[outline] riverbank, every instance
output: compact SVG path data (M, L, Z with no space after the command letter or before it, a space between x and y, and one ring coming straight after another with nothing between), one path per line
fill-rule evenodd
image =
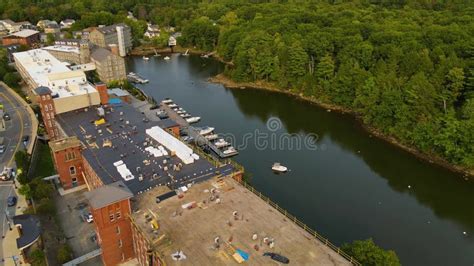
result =
M188 54L199 55L204 54L208 53L208 52L197 49L191 48L186 48L179 46L175 46L172 48L167 47L163 48L156 47L151 45L142 45L134 48L133 49L130 53L130 55L135 56L144 56L155 55L155 51L160 54L163 53L184 53L188 50Z
M213 77L209 78L209 82L221 84L227 88L234 89L260 89L289 95L316 105L327 110L329 112L334 111L345 114L349 114L359 121L360 124L369 134L384 140L412 154L417 157L430 163L438 165L457 173L461 174L465 180L474 180L474 169L469 169L458 165L454 165L438 155L434 154L428 154L420 151L403 143L395 137L386 135L376 128L364 124L360 116L353 110L339 106L323 102L314 97L308 97L301 94L295 93L287 90L283 90L274 84L265 81L249 82L236 82L221 73Z

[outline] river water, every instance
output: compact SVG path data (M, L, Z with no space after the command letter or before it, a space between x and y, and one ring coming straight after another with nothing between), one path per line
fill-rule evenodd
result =
M331 112L287 95L259 90L227 89L220 85L208 83L207 78L223 71L223 65L215 61L194 56L171 55L171 60L166 61L161 57L153 57L147 62L138 57L130 57L127 62L129 71L137 72L151 81L147 84L138 86L158 101L168 96L191 114L203 117L198 125L215 127L217 132L232 133L234 141L240 152L234 159L245 167L246 172L251 173L251 182L254 187L337 245L353 240L371 238L383 248L395 250L403 265L474 265L474 182L466 181L463 177L423 161L376 138L364 131L352 117ZM274 162L279 162L291 169L288 173L280 175L272 174L271 167Z

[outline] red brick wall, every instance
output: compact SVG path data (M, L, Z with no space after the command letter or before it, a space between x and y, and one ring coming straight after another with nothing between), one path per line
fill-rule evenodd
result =
M38 96L37 100L40 106L43 122L47 133L51 141L52 140L58 139L59 135L55 120L55 109L54 102L50 94L46 94L48 95L44 95Z
M132 225L133 238L134 244L134 249L136 257L141 265L149 265L149 255L147 252L150 248L150 246L148 242L143 235L143 234L136 226ZM156 254L153 254L153 266L161 266L161 264L159 259Z
M103 183L101 180L92 168L86 159L83 156L83 163L85 175L86 180L85 180L88 186L88 189L91 190L95 189L103 185Z
M100 101L102 105L107 105L109 101L109 98L107 89L107 85L105 84L96 84L96 88L98 92L100 97Z
M77 186L85 184L83 176L83 166L82 159L81 150L80 146L76 147L70 148L58 151L53 154L54 161L60 180L62 186L65 190L73 187L73 178L76 178L77 182ZM71 173L70 167L75 167L75 173ZM75 158L68 158L68 154Z
M135 257L133 246L133 241L131 225L129 218L131 211L130 202L128 199L107 206L99 209L91 210L93 216L99 243L102 250L102 260L105 266L116 265Z
M22 45L31 46L34 44L39 43L40 39L39 38L39 34L34 34L34 35L24 38L23 37L11 36L7 36L3 37L2 42L3 45L5 46L17 44Z

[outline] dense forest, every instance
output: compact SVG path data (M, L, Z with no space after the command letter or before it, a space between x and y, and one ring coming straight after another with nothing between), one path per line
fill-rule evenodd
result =
M388 0L266 1L220 0L212 1L117 0L48 0L44 1L22 0L5 0L0 2L0 14L15 21L28 20L73 18L78 20L75 29L124 20L132 26L135 45L139 43L148 21L164 26L173 26L183 33L179 44L208 51L216 50L221 58L232 63L226 70L227 75L237 81L252 81L263 80L274 84L282 89L314 98L322 102L338 105L357 112L366 124L428 154L437 154L452 163L473 168L474 164L474 2L469 0ZM126 20L126 11L132 11L139 21Z

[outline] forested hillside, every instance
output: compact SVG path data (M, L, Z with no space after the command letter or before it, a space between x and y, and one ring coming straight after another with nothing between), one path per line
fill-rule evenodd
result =
M474 0L439 0L435 1L415 0L382 0L276 1L180 1L134 0L123 1L89 0L59 1L5 0L0 3L0 14L14 20L37 20L43 18L57 19L72 18L80 19L75 28L111 23L125 18L126 11L133 11L137 18L154 22L164 26L171 25L182 31L183 36L179 42L185 46L194 46L203 50L216 50L223 59L234 64L228 68L226 74L236 81L250 81L263 80L274 83L282 89L314 97L320 101L339 105L357 112L367 124L429 154L437 154L455 164L474 167ZM144 22L132 22L136 44L144 30Z

